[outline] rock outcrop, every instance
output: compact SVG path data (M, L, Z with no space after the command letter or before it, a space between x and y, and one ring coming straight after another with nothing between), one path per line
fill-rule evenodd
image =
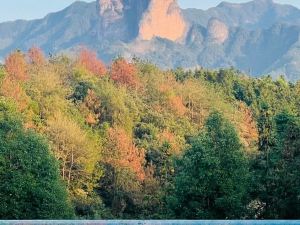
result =
M100 23L99 31L100 39L109 40L120 40L126 42L130 42L138 36L139 30L139 24L142 18L144 13L147 9L149 4L149 0L97 0L97 9L99 17Z
M139 31L139 38L143 40L150 40L154 37L159 37L171 40L176 41L185 36L187 26L181 14L181 11L176 1L177 0L151 0L148 10L146 11L140 24Z
M130 41L137 38L140 40L150 40L155 37L158 37L176 41L185 36L187 26L181 14L181 10L175 0L98 0L97 7L101 22L101 27L100 28L102 36L107 39L117 36L123 41Z
M121 0L100 0L98 3L98 7L100 16L102 17L105 24L107 26L112 23L122 18L123 16L123 12L124 6Z
M229 35L229 30L226 24L217 19L213 18L208 22L207 30L208 36L209 41L219 44L222 44L228 39Z

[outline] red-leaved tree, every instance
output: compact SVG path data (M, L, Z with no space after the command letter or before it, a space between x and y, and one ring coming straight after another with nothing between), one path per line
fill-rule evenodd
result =
M15 52L10 54L5 60L5 68L11 79L22 81L26 80L27 78L27 65L24 54L19 51L17 51Z
M145 179L145 174L143 165L145 160L145 154L143 149L138 149L134 144L131 139L122 128L110 128L108 132L108 137L107 162L111 164L114 168L125 169L129 170L136 175L136 178L141 181Z
M33 46L35 47L33 47L28 50L28 54L27 55L29 59L30 64L41 65L45 64L46 60L44 54L40 48Z
M99 59L97 57L96 53L86 48L82 48L80 52L78 60L78 64L90 72L100 77L104 76L105 75L107 71L104 63Z
M121 58L119 58L113 62L111 69L111 79L115 81L116 83L124 85L130 87L137 87L139 84L139 80L137 74L137 69L135 65L126 61L125 59Z

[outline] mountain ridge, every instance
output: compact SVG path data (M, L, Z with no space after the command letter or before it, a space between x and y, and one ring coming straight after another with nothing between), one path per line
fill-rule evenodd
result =
M100 0L90 3L78 1L58 12L49 14L43 18L29 21L19 20L12 22L0 23L0 59L16 48L25 51L34 45L39 46L47 53L73 52L78 46L85 45L89 48L94 49L103 60L108 62L119 54L129 58L136 56L151 61L164 68L182 67L187 68L200 67L215 68L232 66L256 76L263 74L271 74L275 77L284 74L291 82L300 79L300 58L298 54L300 23L300 10L293 6L278 4L270 0L256 0L245 3L237 4L222 2L217 6L207 10L191 9L180 9L175 0L169 0L163 4L157 0L146 0L135 2L138 0Z

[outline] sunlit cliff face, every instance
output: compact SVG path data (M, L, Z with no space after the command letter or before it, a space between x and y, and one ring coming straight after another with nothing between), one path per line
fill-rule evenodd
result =
M112 27L120 31L118 35L123 35L141 40L150 40L155 37L165 38L174 41L178 40L185 36L187 26L181 14L181 11L176 1L177 0L98 0L98 11L102 21L102 28L109 30ZM125 29L124 28L125 24L130 24ZM108 31L104 30L104 33Z
M144 14L144 16L140 24L139 38L143 40L150 40L154 37L159 37L168 39L174 41L178 40L184 36L186 31L186 24L181 14L181 12L176 0L152 0L147 11Z

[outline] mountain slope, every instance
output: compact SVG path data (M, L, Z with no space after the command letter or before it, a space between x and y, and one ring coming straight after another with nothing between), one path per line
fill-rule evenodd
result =
M2 56L15 48L26 49L35 44L40 46L47 52L56 52L68 48L77 44L88 42L93 42L97 36L96 27L97 22L96 3L76 2L67 8L59 12L50 14L42 19L30 21L20 21L4 23L0 25L0 43L1 48L0 53Z
M300 24L300 10L295 7L289 5L285 5L274 3L273 0L256 0L245 3L241 3L239 4L235 3L223 2L216 7L211 8L205 11L197 9L186 9L182 11L186 19L194 24L198 24L204 26L206 26L208 22L211 18L216 18L222 21L231 27L242 27L248 29L256 29L260 28L264 29L269 27L276 23L296 24Z
M274 77L284 73L289 80L294 81L300 78L299 54L300 10L292 6L277 4L270 0L256 0L242 4L235 4L224 2L215 7L205 11L194 9L181 10L175 0L167 0L162 3L160 0L99 0L91 3L76 2L62 11L50 14L42 19L30 21L21 21L9 22L0 24L0 58L4 58L6 54L15 49L26 50L33 45L40 46L45 52L53 54L63 51L72 52L79 46L84 45L97 51L98 55L107 62L118 55L129 57L135 56L152 61L162 67L179 67L191 68L200 66L209 68L228 67L232 66L256 76L263 74L272 74Z

